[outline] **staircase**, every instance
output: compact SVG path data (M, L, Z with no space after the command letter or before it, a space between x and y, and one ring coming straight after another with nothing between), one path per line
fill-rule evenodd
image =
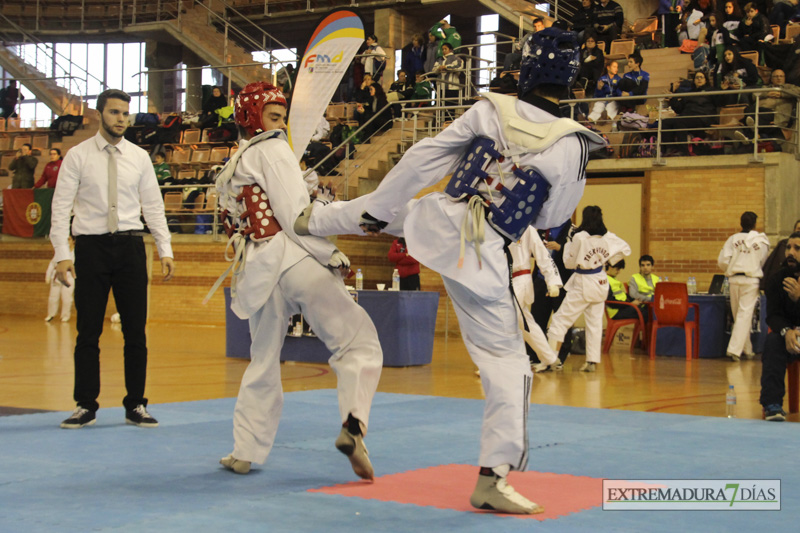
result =
M201 6L194 6L181 15L180 19L127 25L124 29L125 33L138 34L143 32L165 30L186 48L194 53L209 65L214 65L254 63L252 54L228 38L227 43L227 56L225 35L219 32L214 25L209 23L209 12ZM230 69L230 77L233 82L241 87L254 81L269 80L271 76L271 71L258 65L243 67L234 67ZM227 76L226 69L219 69Z
M45 104L58 115L69 114L82 115L82 104L81 97L70 93L51 79L44 79L48 77L29 64L3 45L0 49L0 65L15 79L23 80L25 87L33 93L37 99Z

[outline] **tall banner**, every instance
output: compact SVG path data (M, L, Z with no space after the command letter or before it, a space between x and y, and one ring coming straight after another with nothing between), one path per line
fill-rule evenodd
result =
M49 235L51 204L54 192L54 188L41 188L39 189L8 189L3 191L3 220L2 233L22 237L34 237Z
M320 23L311 38L301 62L292 96L288 127L288 138L297 159L301 159L308 144L342 78L358 50L364 42L364 28L360 17L351 11L343 10L330 14Z

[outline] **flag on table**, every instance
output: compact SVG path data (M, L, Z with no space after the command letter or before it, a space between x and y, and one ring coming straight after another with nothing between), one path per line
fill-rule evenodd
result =
M8 189L3 192L3 210L4 214L2 231L4 234L23 237L37 237L49 235L50 229L51 204L55 188L43 188L41 189Z

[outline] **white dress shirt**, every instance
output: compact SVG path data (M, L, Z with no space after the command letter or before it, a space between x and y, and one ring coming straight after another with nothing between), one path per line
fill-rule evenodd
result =
M59 262L70 258L68 241L70 212L74 212L72 227L73 236L108 234L108 154L104 149L109 144L99 133L70 150L63 160L52 202L50 238L55 250L55 260ZM117 144L118 186L118 208L119 220L118 231L143 230L140 214L143 214L149 229L155 240L160 258L173 256L163 202L151 161L146 152L123 138Z

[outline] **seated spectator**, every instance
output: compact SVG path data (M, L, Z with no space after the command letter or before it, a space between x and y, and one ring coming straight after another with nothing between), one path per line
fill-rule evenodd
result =
M780 28L780 38L785 38L786 34L786 25L798 16L798 4L800 4L800 0L785 0L782 2L775 2L768 16L769 24L772 25L778 25Z
M652 256L648 255L642 255L639 260L639 273L633 275L629 284L628 291L631 298L642 302L652 302L656 284L660 281L659 277L652 273L654 265L654 260Z
M757 67L749 59L741 57L738 50L734 47L727 47L723 54L723 60L720 64L717 71L717 78L719 81L719 88L722 90L739 91L745 88L754 88L760 86L762 83ZM734 105L740 103L749 103L749 96L745 94L736 93L724 97L717 102L721 105Z
M8 169L14 172L11 188L16 189L31 189L34 185L34 172L38 162L38 158L32 155L32 145L25 142L17 152L15 158L10 163Z
M361 127L370 122L361 132L361 140L363 141L369 138L377 132L383 130L387 124L391 124L391 111L387 106L388 103L382 87L378 83L374 83L368 86L369 98L364 102L358 102L355 113L355 117ZM374 117L376 118L369 122Z
M756 3L750 2L745 5L746 18L740 23L736 31L739 46L742 51L749 51L753 50L760 51L762 47L759 42L764 40L767 35L771 33L769 22L765 15L761 14Z
M786 257L786 250L788 243L788 237L779 241L770 253L763 267L762 266L763 275L760 286L761 290L766 290L766 283L769 278L780 269ZM800 220L797 220L794 224L793 229L790 233L796 233L800 232Z
M403 48L401 52L401 69L406 73L408 77L413 77L414 73L424 69L426 57L426 48L424 45L422 35L414 35L410 43Z
M39 180L34 184L34 188L39 188L45 186L48 188L55 188L57 183L58 175L63 158L62 158L60 149L56 148L51 148L49 151L50 162L46 166Z
M213 87L211 91L211 95L207 100L203 102L202 109L199 119L199 125L201 129L218 126L219 117L215 110L228 106L228 101L222 93L221 87Z
M364 67L364 75L370 74L374 80L380 80L386 63L386 54L383 48L378 45L378 38L374 33L366 37L366 42L367 48L362 52L360 60Z
M600 77L597 83L597 87L593 94L594 98L615 97L621 96L621 91L619 87L620 77L617 73L618 71L618 64L616 60L612 60L606 67L606 74ZM601 118L604 109L609 120L613 121L617 114L619 109L619 105L618 101L597 101L594 104L591 112L588 117L592 122L596 122Z
M604 53L596 44L596 36L593 30L589 30L585 32L585 40L580 51L580 68L577 79L577 85L585 89L588 95L593 93L597 87L597 82L603 74L604 66Z
M659 0L659 5L656 13L661 17L662 41L662 46L667 47L678 47L680 44L677 31L680 20L680 13L683 8L683 0Z
M766 320L770 330L763 348L760 403L764 407L765 419L769 421L785 421L785 412L782 408L785 391L785 379L787 367L790 362L800 360L800 286L797 279L800 274L800 233L795 232L789 236L783 266L767 280L767 315Z
M432 97L433 89L431 82L424 78L425 73L421 71L418 71L415 76L414 92L411 99L418 100L427 100L427 102L419 102L414 105L417 107L425 107L430 106L431 102L430 101Z
M619 88L623 93L627 93L631 96L638 96L647 94L650 76L647 72L641 69L643 61L641 56L637 51L627 57L627 66L628 70L623 76L619 83ZM632 107L645 104L646 99L629 101L624 102L625 107Z
M641 305L643 301L632 298L626 293L624 284L618 280L618 275L626 266L624 258L619 261L619 262L613 265L607 264L605 265L609 287L607 301L614 300L618 301L635 303L637 305ZM619 320L637 318L639 316L634 308L626 305L607 304L608 314L610 319Z
M708 18L708 22L707 26L710 37L707 38L708 44L711 50L708 62L709 71L714 71L723 60L723 57L725 48L733 45L734 41L729 30L724 26L724 15L719 13L712 13Z
M370 97L369 88L374 83L371 75L365 73L363 76L362 81L359 87L354 92L354 100L357 102L363 103L369 100Z
M781 128L787 128L790 124L794 115L793 110L796 98L785 91L791 90L800 93L800 87L786 83L786 75L781 69L776 69L771 74L769 87L774 89L760 96L758 105L759 138L783 138ZM753 138L755 134L754 128L755 124L755 101L745 108L745 123L749 128L746 134L741 134L749 138ZM746 140L741 137L737 135L738 140Z
M414 83L408 79L406 71L402 70L397 70L397 80L391 85L386 99L391 103L411 99L414 92ZM398 103L393 103L392 108L392 114L395 119L402 119L402 106Z
M594 10L595 18L594 27L599 39L605 41L605 50L610 50L610 42L617 39L624 25L624 15L622 7L615 0L601 0Z
M166 162L166 156L164 152L159 152L155 154L153 166L159 186L170 185L173 183L170 167Z
M577 32L579 42L583 42L585 39L585 34L587 29L593 29L595 21L595 15L594 4L592 0L581 0L581 6L578 7L572 19L572 31Z
M318 142L328 138L330 131L330 124L327 119L324 113L322 117L310 139L310 141L314 142Z
M436 24L429 30L430 34L434 35L437 41L438 47L436 55L437 60L445 56L443 45L446 43L450 45L452 51L462 45L462 39L456 28L450 25L447 21L443 19Z
M704 17L713 10L708 0L690 0L682 12L678 38L678 42L681 43L687 39L697 41L700 30L704 25Z
M400 276L400 290L407 290L420 291L420 279L419 275L420 269L420 263L410 255L404 238L401 237L394 240L391 245L388 255L389 261L395 264Z
M727 0L724 4L722 19L722 26L730 32L733 41L738 41L738 34L736 31L741 22L744 17L744 15L739 5L737 0Z
M712 96L701 93L715 90L708 82L707 74L699 70L694 76L689 92L702 94L669 98L669 104L678 116L671 118L666 118L661 121L663 150L668 155L688 155L688 148L685 142L688 131L676 131L680 130L695 130L706 131L717 118L717 106L716 101Z

